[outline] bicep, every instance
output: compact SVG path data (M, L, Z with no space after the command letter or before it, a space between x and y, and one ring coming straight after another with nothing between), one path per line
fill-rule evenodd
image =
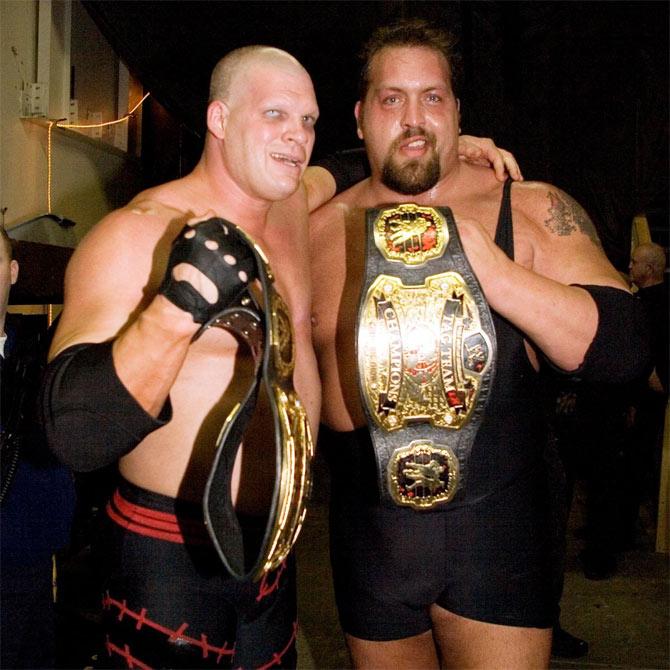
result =
M553 186L543 184L545 188L538 192L532 207L532 216L535 232L535 241L533 253L533 270L565 284L593 284L627 289L626 284L606 256L593 222L582 206L568 194Z
M607 286L628 290L627 285L608 259L601 247L596 245L582 237L576 236L570 238L552 238L544 246L543 251L535 254L535 271L567 285L576 284L596 285Z
M64 308L51 346L50 358L71 345L87 342L102 342L118 335L147 300L146 292L151 276L151 264L135 250L113 238L107 239L86 240L74 254L68 266L65 279Z

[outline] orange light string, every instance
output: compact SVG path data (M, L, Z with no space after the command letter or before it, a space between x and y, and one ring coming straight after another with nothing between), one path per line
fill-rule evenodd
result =
M52 162L52 129L54 125L60 128L68 129L79 128L94 128L112 125L127 121L149 96L151 92L147 92L142 98L128 113L118 119L112 121L95 124L62 124L67 119L50 120L48 127L47 156L47 205L48 213L52 212L51 206Z

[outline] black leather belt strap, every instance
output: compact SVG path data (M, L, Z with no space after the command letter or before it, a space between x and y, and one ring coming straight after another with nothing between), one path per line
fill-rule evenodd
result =
M468 457L477 432L492 383L496 352L495 330L487 302L466 257L450 209L403 204L383 209L368 209L366 215L367 236L365 277L359 307L357 342L359 386L376 455L382 501L423 511L448 502L466 485Z
M221 429L203 500L205 522L221 560L232 575L238 579L260 579L265 573L278 567L288 555L300 531L306 511L306 502L311 486L310 463L313 453L312 440L305 410L293 387L295 351L288 308L274 287L272 273L260 249L249 239L256 258L259 280L262 290L262 306L248 289L234 306L226 308L211 325L230 330L247 343L256 361L255 374L244 398L230 413ZM246 565L242 531L232 503L231 486L234 461L248 423L253 413L258 391L263 384L272 409L275 432L276 455L275 484L271 507L262 546L252 565Z

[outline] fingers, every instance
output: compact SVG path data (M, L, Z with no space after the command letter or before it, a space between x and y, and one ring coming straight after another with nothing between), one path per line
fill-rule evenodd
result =
M499 181L504 181L508 174L514 181L522 181L523 177L517 161L509 151L498 148L490 138L480 138L462 134L459 138L458 153L462 159L474 164L490 166L494 170L496 177Z
M180 263L173 268L173 277L178 281L185 281L191 284L195 290L202 295L209 304L213 304L217 302L219 293L217 288L213 281L196 268L188 263Z
M241 230L229 222L215 217L203 220L199 217L193 217L173 241L164 278L159 291L179 308L191 314L195 322L203 324L208 322L238 298L257 274L256 258L248 240Z
M516 161L511 153L503 149L498 148L490 138L483 138L480 140L483 157L489 162L495 173L496 177L499 181L505 181L508 172L513 179L518 180L520 176L520 171Z
M500 154L502 155L502 159L507 172L512 179L516 181L523 181L523 176L519 166L513 154L508 151L503 149L499 149ZM496 171L498 179L504 180L504 170L502 179Z

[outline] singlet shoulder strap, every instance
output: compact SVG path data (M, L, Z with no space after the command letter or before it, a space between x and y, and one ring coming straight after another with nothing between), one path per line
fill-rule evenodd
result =
M504 185L495 239L495 243L507 254L509 258L514 259L514 246L511 203L511 191L512 179L508 178Z

